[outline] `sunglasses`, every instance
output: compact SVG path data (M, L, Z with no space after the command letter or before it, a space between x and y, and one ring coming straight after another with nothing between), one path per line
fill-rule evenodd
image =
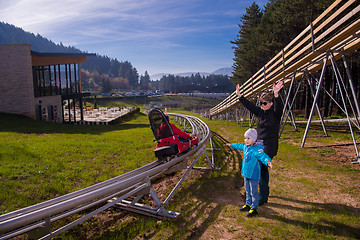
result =
M267 102L260 102L260 105L263 105L265 106L269 103Z

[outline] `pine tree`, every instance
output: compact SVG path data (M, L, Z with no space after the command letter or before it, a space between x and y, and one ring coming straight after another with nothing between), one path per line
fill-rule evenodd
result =
M262 16L263 14L261 10L258 5L254 2L249 8L246 8L246 12L241 18L241 24L239 24L240 29L237 36L237 39L230 42L235 45L234 48L234 61L233 68L234 70L232 79L235 84L239 83L243 83L255 73L261 66L259 63L259 48L260 44L258 36L256 33L256 30L261 21Z
M260 10L258 5L254 3L248 8L246 8L246 12L241 18L241 24L239 24L240 29L237 36L237 40L230 42L234 44L234 61L233 68L234 70L232 79L234 84L243 83L247 80L260 69L304 29L320 14L334 1L332 0L269 0L265 6L264 11Z
M147 71L145 71L144 76L142 74L140 77L140 86L142 90L149 90L150 88L150 77Z

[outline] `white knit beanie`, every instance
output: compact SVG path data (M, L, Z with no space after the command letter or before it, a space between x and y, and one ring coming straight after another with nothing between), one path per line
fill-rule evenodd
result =
M250 128L245 132L244 136L248 137L255 141L256 143L257 137L257 133L256 129Z

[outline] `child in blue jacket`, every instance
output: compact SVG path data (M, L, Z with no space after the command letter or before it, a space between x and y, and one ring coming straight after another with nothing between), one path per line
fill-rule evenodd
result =
M226 145L235 149L243 151L243 157L241 174L244 178L246 195L246 204L239 211L248 211L247 217L252 217L258 214L259 196L258 189L260 177L261 170L260 165L260 161L264 164L272 168L271 158L264 152L264 146L260 143L256 143L257 137L257 131L251 128L246 131L244 135L245 143L227 143Z

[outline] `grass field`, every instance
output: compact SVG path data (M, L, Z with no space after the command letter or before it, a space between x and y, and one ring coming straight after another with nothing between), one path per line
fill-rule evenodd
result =
M279 152L273 161L274 167L270 172L270 196L269 203L259 208L259 217L248 219L238 209L244 202L245 195L242 178L239 172L242 153L232 151L224 146L225 142L242 142L247 127L241 127L233 122L205 120L213 132L212 139L219 150L215 151L216 166L222 169L218 171L193 170L169 204L166 209L182 213L175 219L160 219L129 213L114 209L110 209L99 214L82 224L66 232L55 239L360 239L360 165L350 165L351 157L355 157L354 147L322 148L299 148L305 125L299 125L300 132L294 132L291 126L287 126L281 138ZM0 213L2 214L68 193L114 177L144 165L155 160L153 150L155 146L147 116L140 113L128 121L117 125L94 126L59 124L36 121L24 117L0 114L1 123L0 128ZM351 142L350 136L334 127L329 133L329 137L324 137L321 129L315 123L310 130L306 146L340 142ZM159 196L167 195L182 173L178 173L174 176L166 176L154 184L154 189L159 189ZM204 165L205 159L201 159Z

